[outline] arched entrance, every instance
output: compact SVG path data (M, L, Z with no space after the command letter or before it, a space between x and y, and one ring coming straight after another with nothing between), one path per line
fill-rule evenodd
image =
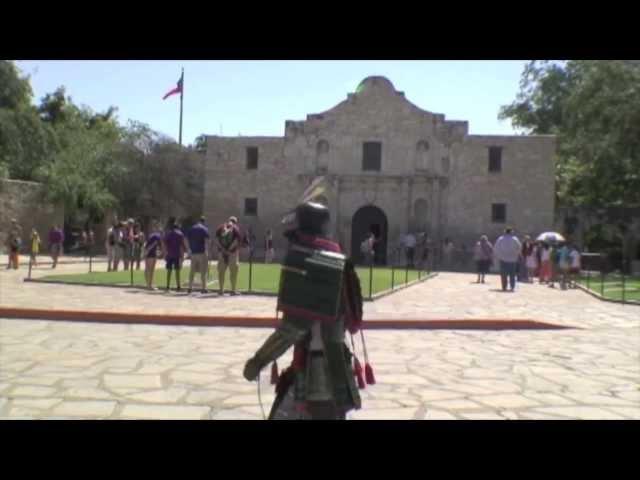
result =
M377 239L375 257L375 264L386 264L388 223L385 213L379 208L371 205L362 207L354 214L352 221L351 238L351 253L354 260L358 263L364 262L364 256L360 250L360 245L368 233L372 232Z

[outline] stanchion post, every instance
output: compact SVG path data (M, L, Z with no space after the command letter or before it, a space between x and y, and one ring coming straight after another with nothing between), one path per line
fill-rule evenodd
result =
M369 271L370 275L369 282L369 298L371 301L372 297L372 293L373 273L373 261L370 262L370 267Z
M392 278L391 285L391 289L393 290L395 285L395 281L394 283L395 277L395 262L392 261L392 275L391 280Z
M604 296L604 272L601 268L601 272L600 279L601 279L600 286L600 290L601 296L605 297Z
M31 279L32 263L32 256L30 256L29 263L28 273L28 277L29 281Z
M405 285L408 284L408 275L409 267L408 260L405 266Z
M129 258L130 280L130 285L133 286L133 263L134 265L133 256L133 247L131 247L130 250L129 254Z
M624 263L623 261L622 278L622 303L625 303L626 298L625 291L626 285L625 280Z
M89 252L89 273L92 273L92 250L90 247Z
M250 251L249 260L249 283L248 290L250 294L252 291L252 261L253 253L254 252Z

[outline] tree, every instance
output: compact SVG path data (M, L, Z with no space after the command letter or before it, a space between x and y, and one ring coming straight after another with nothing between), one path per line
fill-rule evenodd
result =
M33 94L28 76L20 76L19 70L12 61L0 60L0 109L16 110L30 107Z
M57 143L54 131L48 126L42 123L35 109L31 104L33 94L28 77L21 76L16 66L11 61L0 61L0 169L10 178L25 180L34 180L37 169L44 163L49 162L57 147Z
M636 61L575 61L563 62L533 61L526 66L521 79L520 90L514 102L501 108L499 118L511 120L514 126L534 134L558 134L557 168L556 175L559 204L566 206L640 206L640 64Z

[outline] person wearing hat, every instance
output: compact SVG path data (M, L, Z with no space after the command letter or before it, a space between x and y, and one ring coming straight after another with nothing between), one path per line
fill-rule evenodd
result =
M347 333L352 335L360 331L362 326L362 299L360 283L353 263L341 254L340 245L327 237L330 213L325 205L307 201L297 207L291 223L293 227L285 232L289 247L285 258L277 307L284 315L275 330L245 364L243 375L249 381L259 380L260 371L271 363L271 383L275 384L276 396L268 420L344 420L349 411L361 408L361 398L358 390L375 383L374 371L369 364L363 335L362 344L366 362L364 372L354 352L350 352L345 342ZM293 359L289 367L279 375L276 360L293 346Z
M237 224L238 220L235 216L231 216L228 220L216 229L215 236L218 249L218 260L217 264L219 276L219 294L223 296L224 292L225 274L228 267L230 272L231 290L231 295L237 295L237 279L239 267L239 253L241 237Z

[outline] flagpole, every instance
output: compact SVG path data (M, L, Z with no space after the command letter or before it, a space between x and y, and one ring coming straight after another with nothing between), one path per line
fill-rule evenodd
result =
M179 143L181 147L182 145L182 136L183 114L183 103L184 81L184 68L182 68L182 77L181 75L182 82L182 86L180 94L180 104L179 137Z

